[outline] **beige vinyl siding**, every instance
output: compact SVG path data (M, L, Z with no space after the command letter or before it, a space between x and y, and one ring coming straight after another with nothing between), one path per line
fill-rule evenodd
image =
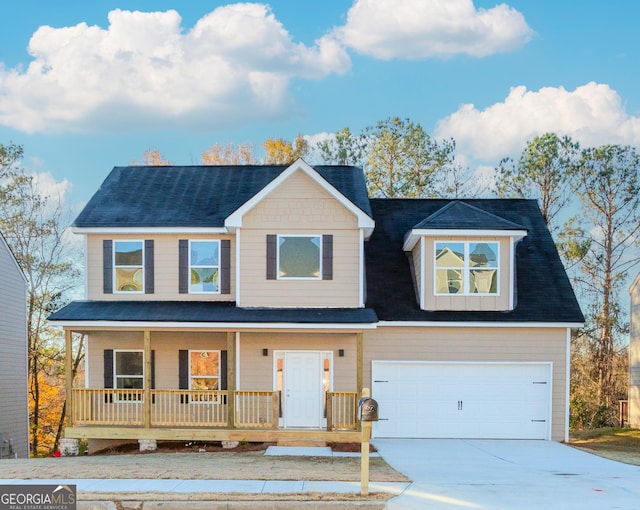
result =
M239 390L274 390L274 351L301 350L333 352L333 391L356 391L356 333L263 333L240 333L240 365ZM338 349L344 349L345 353L344 357L338 357ZM263 348L269 348L268 356L263 356Z
M631 322L629 352L629 366L630 374L628 402L629 400L629 425L634 428L640 428L640 276L639 274L631 288L630 297L630 314Z
M552 415L552 439L560 441L565 439L566 383L566 340L567 330L563 328L454 328L388 327L382 326L375 330L364 332L364 357L363 378L365 387L371 387L371 366L373 360L408 361L502 362L553 362Z
M225 332L161 332L151 331L151 349L155 351L155 389L179 389L179 350L227 350L227 337ZM87 363L88 369L88 388L104 388L104 349L125 350L143 350L144 336L143 331L96 331L89 334Z
M247 307L358 307L361 271L359 263L361 246L356 217L318 185L302 172L296 172L244 216L240 237L240 297L237 305ZM266 238L267 234L290 234L333 235L333 280L266 280Z
M21 458L29 458L28 441L28 409L27 390L28 386L27 375L27 328L26 305L26 283L12 255L5 244L4 240L0 238L0 396L0 434L3 440L11 440L13 451Z
M169 300L192 301L235 301L235 236L230 235L170 234L142 235L144 234L120 235L87 234L87 298L91 300ZM229 239L231 243L230 264L230 294L180 294L178 286L179 282L179 250L178 243L180 239L201 240L214 240ZM124 293L104 294L103 289L103 240L154 240L154 294Z
M509 310L510 298L510 282L511 274L510 267L511 239L502 237L447 237L437 238L425 237L425 269L424 273L425 293L425 310L431 310L501 311ZM499 255L498 296L491 296L467 295L463 296L453 295L435 295L434 275L434 265L435 243L441 241L453 241L460 242L467 241L498 242L500 247Z
M421 288L422 280L424 277L421 246L422 243L419 240L414 247L411 253L411 257L413 266L415 291L418 304L420 305L423 298L421 295Z

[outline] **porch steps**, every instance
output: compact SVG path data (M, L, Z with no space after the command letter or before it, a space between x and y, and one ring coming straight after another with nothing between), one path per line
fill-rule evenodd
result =
M327 445L326 441L321 440L305 439L283 438L277 440L277 446L298 447L326 447Z

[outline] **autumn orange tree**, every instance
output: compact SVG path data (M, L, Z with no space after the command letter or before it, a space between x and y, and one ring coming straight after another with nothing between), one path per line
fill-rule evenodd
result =
M309 147L307 142L300 133L295 139L293 143L283 138L267 138L262 146L265 151L264 163L270 165L284 165L293 163L297 159L305 157L309 151Z
M49 326L46 319L53 312L65 304L65 293L78 284L79 272L73 261L78 258L73 255L62 234L69 223L68 214L59 197L45 195L39 190L33 177L27 174L19 163L22 156L22 147L11 144L7 146L0 145L0 226L27 280L27 326L30 410L30 449L33 456L53 451L58 432L53 424L59 423L62 409L61 398L54 386L64 386L54 381L63 374L64 342L60 331Z
M164 157L159 150L152 148L148 148L143 154L143 158L142 165L149 166L168 166L172 165L172 162L164 158ZM133 160L131 164L136 165L138 164L136 160Z
M203 165L248 165L258 163L254 154L256 146L250 143L234 144L232 141L225 144L216 143L202 153L201 157Z

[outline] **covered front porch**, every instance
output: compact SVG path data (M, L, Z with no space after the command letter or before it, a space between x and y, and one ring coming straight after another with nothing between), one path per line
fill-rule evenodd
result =
M363 331L346 328L333 331L301 329L272 330L241 329L222 331L218 328L175 329L171 328L141 329L129 326L122 328L101 325L99 330L65 327L67 350L67 375L72 373L71 348L74 332L88 335L87 376L83 388L74 387L71 378L67 377L67 424L64 437L77 439L128 440L145 439L170 440L276 442L290 444L301 442L355 442L359 440L357 405L363 386ZM195 374L187 382L177 375L180 352L216 354L221 359L219 376L213 385L217 389L197 389ZM117 361L104 359L104 373L99 373L102 355L115 346L118 352L139 352L143 367L138 375L124 377L118 374ZM115 366L111 381L106 374L110 362Z

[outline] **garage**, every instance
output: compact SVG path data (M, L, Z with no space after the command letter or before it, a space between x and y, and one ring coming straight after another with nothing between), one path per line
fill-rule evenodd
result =
M379 404L379 421L374 424L373 437L408 438L476 438L499 439L550 439L551 413L552 363L506 363L383 361L372 362L372 395Z

